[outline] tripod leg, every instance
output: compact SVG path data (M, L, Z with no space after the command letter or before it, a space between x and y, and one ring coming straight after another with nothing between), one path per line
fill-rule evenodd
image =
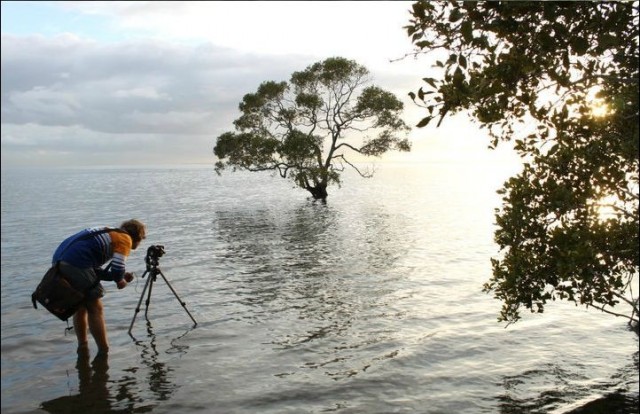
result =
M136 317L140 310L140 306L142 302L145 292L147 289L150 283L151 279L151 277L149 277L146 282L142 292L139 300L132 320L128 331L129 335L131 335L131 331ZM145 272L142 276L142 278L144 278L147 271L145 271Z
M194 326L198 324L189 311L186 307L186 303L182 301L172 286L162 272L158 268L158 272L162 277L176 298L187 313L188 315L194 323Z
M148 319L148 310L150 303L151 296L153 285L153 283L156 277L154 273L149 276L149 280L148 282L149 286L147 299L145 303L145 319L149 320Z

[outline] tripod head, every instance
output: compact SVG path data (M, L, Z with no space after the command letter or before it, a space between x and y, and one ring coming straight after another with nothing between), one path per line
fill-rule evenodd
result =
M160 245L152 245L147 249L147 253L145 259L146 267L147 271L151 271L152 269L156 269L159 263L159 258L165 254L164 246Z

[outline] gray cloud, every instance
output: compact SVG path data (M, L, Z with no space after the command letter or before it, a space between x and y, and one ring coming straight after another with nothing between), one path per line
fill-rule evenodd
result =
M209 44L193 46L148 40L103 44L68 35L47 38L40 36L24 37L2 34L1 80L2 162L28 162L39 157L65 163L74 156L89 162L95 154L127 154L127 158L156 162L164 157L168 160L194 159L209 160L215 137L232 127L231 123L237 115L237 106L243 95L254 91L261 82L267 80L287 80L293 71L302 69L318 59L301 56L266 56L243 54Z

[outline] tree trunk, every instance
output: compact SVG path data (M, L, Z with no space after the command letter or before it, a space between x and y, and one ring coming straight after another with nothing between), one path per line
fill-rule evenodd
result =
M306 191L307 189L311 194L315 200L326 200L326 199L328 195L326 188L326 184L317 184L317 185L313 187L309 186L306 187Z

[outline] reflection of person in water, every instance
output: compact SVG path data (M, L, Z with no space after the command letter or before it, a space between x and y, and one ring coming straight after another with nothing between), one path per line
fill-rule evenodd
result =
M171 398L177 386L170 381L173 369L161 361L161 352L157 349L156 337L152 330L150 322L147 322L148 341L140 341L136 340L135 344L141 347L141 370L137 367L126 370L135 374L135 378L128 377L125 382L121 379L109 380L108 354L99 353L91 363L88 348L81 348L78 353L77 368L79 381L78 394L74 395L66 395L42 403L40 408L51 414L105 414L128 413L138 411L148 411L152 409L157 401L165 401ZM179 342L189 331L171 341L171 346L166 350L167 354L185 354L189 347ZM109 388L117 395L112 396ZM139 397L145 395L144 400Z
M75 395L67 395L48 401L42 403L41 408L52 414L67 413L108 413L129 412L129 410L114 410L110 404L110 395L107 387L108 375L108 354L98 354L90 365L90 356L88 350L85 352L79 351L76 367L78 371L79 385L79 393Z

